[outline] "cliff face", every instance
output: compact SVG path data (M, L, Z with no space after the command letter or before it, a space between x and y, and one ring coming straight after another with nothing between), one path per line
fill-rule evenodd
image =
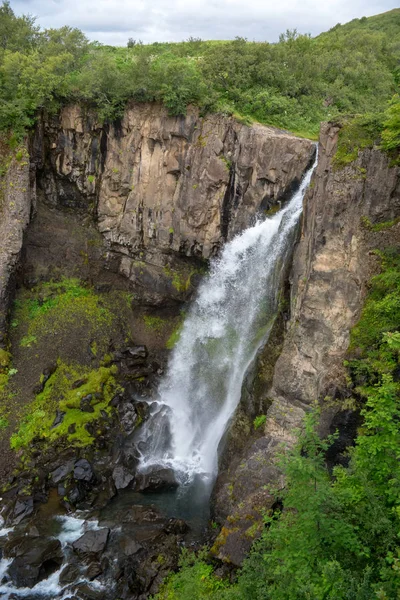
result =
M12 152L5 143L0 152L0 158L4 172L0 181L0 317L0 346L5 343L7 313L15 282L15 273L21 254L23 243L23 237L30 218L31 205L35 198L35 181L30 176L29 154L25 145L21 146L17 152Z
M400 215L400 191L399 168L390 168L388 157L377 150L365 150L355 163L341 170L335 170L331 162L336 149L338 128L324 125L321 133L320 158L312 188L305 199L303 227L300 243L294 257L292 276L292 315L282 354L276 364L273 386L273 397L307 405L314 400L326 396L340 396L340 387L343 383L343 359L349 343L349 331L358 319L365 295L365 285L374 267L375 259L368 253L381 245L398 245L398 225L374 236L363 223L367 222L376 223L391 221ZM331 388L334 380L337 389Z
M272 505L274 497L270 492L271 487L283 484L274 462L277 447L283 442L293 441L293 429L299 426L308 407L315 401L337 400L337 408L324 408L323 427L328 428L334 413L340 410L340 401L348 395L343 362L349 343L350 329L358 320L365 296L367 282L378 265L372 250L389 246L398 246L400 242L400 224L394 224L377 232L365 225L391 221L400 216L400 169L391 167L387 156L375 149L366 150L350 165L342 169L336 169L332 160L336 151L339 128L331 125L323 125L320 138L319 161L304 203L303 223L300 240L295 251L291 275L291 316L288 322L282 351L276 363L273 378L264 392L270 403L264 430L255 442L249 445L239 465L233 465L229 475L221 485L216 498L216 511L221 519L229 517L214 549L220 558L239 564L248 550L257 529L253 524L259 521L259 511Z
M258 212L272 208L286 197L302 176L315 151L315 144L260 125L248 127L222 115L199 116L197 110L189 107L187 117L169 117L164 108L153 103L129 106L121 122L112 126L101 126L92 113L84 113L78 105L64 108L59 115L42 117L22 149L17 149L11 159L9 146L0 149L0 182L2 186L0 231L3 241L0 252L0 341L10 349L13 357L14 384L19 387L18 401L21 406L32 401L43 373L52 371L56 358L85 365L93 358L84 340L89 332L84 320L73 317L68 329L57 332L50 344L44 330L31 335L37 352L28 356L22 344L29 328L26 316L7 332L7 322L14 285L18 279L19 299L29 297L40 304L45 301L44 282L75 278L90 283L99 300L109 306L115 293L124 304L123 308L115 301L111 312L119 319L106 344L110 351L119 348L125 338L146 345L152 356L151 373L162 372L168 340L181 321L180 308L195 289L208 258L213 255L224 241L248 225ZM11 410L10 427L0 439L0 450L10 452L8 436L17 425L19 412ZM14 455L5 462L4 473L12 470ZM101 343L92 336L88 343L100 347Z
M92 114L85 115L79 106L66 107L54 120L45 122L33 145L44 155L38 180L47 207L93 212L105 243L108 263L119 273L126 277L155 303L169 298L183 299L190 286L190 277L201 265L201 261L215 254L223 242L248 225L258 212L270 209L286 198L301 178L313 155L314 145L310 142L261 125L245 126L228 117L213 114L201 119L196 108L189 108L186 117L170 117L162 106L151 104L138 104L127 109L119 125L101 127Z

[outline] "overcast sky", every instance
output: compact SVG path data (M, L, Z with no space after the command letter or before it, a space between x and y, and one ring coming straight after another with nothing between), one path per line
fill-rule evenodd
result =
M130 37L146 42L161 41L181 41L191 36L206 39L231 39L238 35L254 40L276 41L280 33L295 28L300 32L315 35L330 28L339 22L344 23L354 18L376 14L398 7L399 0L194 0L11 0L11 5L16 14L29 13L36 16L39 24L44 28L68 25L82 29L90 40L97 40L105 44L124 45Z

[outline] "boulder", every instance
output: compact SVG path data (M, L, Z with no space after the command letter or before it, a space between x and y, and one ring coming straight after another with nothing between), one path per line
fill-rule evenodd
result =
M80 387L87 383L88 379L86 378L82 378L73 382L71 386L72 389L75 389Z
M67 564L63 569L60 574L59 581L61 586L65 586L69 584L73 583L81 578L81 568L76 564Z
M94 475L92 468L90 464L87 459L79 459L74 466L74 478L79 481L89 482L93 479Z
M173 469L163 468L155 468L147 473L142 473L137 476L137 485L136 487L137 491L150 492L157 492L177 488L179 484L174 473Z
M127 468L122 465L118 465L114 468L112 476L117 490L127 488L132 481L134 480L134 476Z
M63 558L62 548L60 541L52 538L45 538L25 536L21 536L7 542L4 548L4 557L13 559L8 571L11 579L14 585L18 587L26 587L31 588L40 581L47 578L61 566Z
M52 425L51 428L52 429L56 427L62 423L65 415L66 413L57 409L56 411L56 415Z
M30 516L33 512L33 497L19 497L16 501L14 508L13 517L13 523L16 524L20 523L25 517Z
M130 434L135 427L137 420L137 413L133 405L129 402L119 403L118 412L121 425L125 432L125 433Z
M80 410L84 412L94 413L94 409L91 404L92 398L92 394L88 394L88 395L83 397L80 402Z
M136 554L144 547L140 544L134 539L130 537L125 537L120 540L120 545L123 551L124 555L128 556L132 556Z
M146 359L148 355L148 352L146 346L142 345L137 345L139 346L132 346L128 347L122 351L122 353L134 359Z
M72 461L68 461L68 462L61 465L53 471L51 473L51 478L53 483L57 484L62 481L71 473L74 468L74 462Z
M80 555L89 554L95 554L93 555L101 554L104 550L107 544L108 539L110 530L106 528L96 530L88 531L72 544L73 549L76 553Z
M98 561L92 561L88 566L88 567L85 574L86 578L90 581L94 580L97 577L102 573L102 568Z
M164 525L163 531L168 534L181 535L187 533L190 529L188 525L183 519L175 518L170 518L165 526Z

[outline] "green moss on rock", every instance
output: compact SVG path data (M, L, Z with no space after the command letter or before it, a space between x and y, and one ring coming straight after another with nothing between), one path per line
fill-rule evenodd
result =
M148 329L155 332L162 332L166 325L166 321L162 318L157 316L147 315L143 315L143 320L146 327Z
M7 351L3 349L0 349L0 371L3 371L9 367L11 362L11 354Z
M15 449L26 448L34 441L40 441L51 444L64 437L69 446L83 447L94 443L94 439L85 426L103 417L103 412L110 416L112 409L109 403L119 387L116 382L115 377L117 370L115 366L109 367L103 367L93 370L80 365L67 365L59 360L56 370L47 382L42 392L37 395L34 400L28 407L17 432L11 436L11 447ZM82 398L86 398L92 412L80 409ZM64 414L58 425L54 425L57 412Z
M90 332L94 334L102 328L111 326L114 318L112 313L104 304L100 295L96 294L92 288L83 285L78 278L63 279L58 282L49 282L43 283L31 290L25 291L15 304L15 320L20 323L28 323L27 334L23 339L31 345L39 335L48 334L57 335L66 331L76 323L84 323Z
M182 318L172 332L166 343L166 347L167 349L172 350L178 342L180 338L183 327L183 316Z

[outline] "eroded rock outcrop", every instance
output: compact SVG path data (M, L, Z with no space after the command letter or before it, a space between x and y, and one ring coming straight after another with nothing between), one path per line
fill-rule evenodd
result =
M274 463L277 448L280 444L293 442L293 429L299 426L309 406L318 399L324 407L323 425L328 428L334 412L340 410L340 401L348 395L343 361L349 344L350 330L359 318L366 292L366 284L377 267L377 260L372 250L400 244L400 225L395 221L400 215L400 168L390 166L390 158L376 149L365 149L354 162L342 169L336 168L333 159L337 146L339 127L326 123L321 128L319 162L304 202L303 224L299 243L295 251L291 276L291 317L288 323L283 348L275 366L272 384L266 394L270 401L265 427L261 437L249 445L239 465L234 465L216 497L216 514L227 521L213 549L221 559L238 564L242 561L259 529L260 511L272 506L276 499L271 490L284 484ZM393 225L378 232L365 225L391 221Z
M24 143L14 153L5 143L0 152L0 160L5 173L1 176L0 187L0 314L0 346L5 342L7 313L15 282L15 273L22 250L24 233L29 222L32 201L35 197L35 181L31 177L28 149Z
M88 211L95 215L98 229L105 240L105 260L109 268L123 275L146 294L150 289L152 302L168 297L184 299L191 285L191 278L200 268L203 260L215 254L223 242L248 225L259 211L269 210L287 197L300 180L314 153L314 143L262 125L244 126L232 118L219 115L199 116L197 108L189 107L186 117L170 117L163 106L155 104L137 104L127 109L120 123L102 127L93 115L84 113L78 105L64 108L59 116L44 123L36 138L35 147L41 146L45 157L44 166L40 169L39 182L47 207Z

